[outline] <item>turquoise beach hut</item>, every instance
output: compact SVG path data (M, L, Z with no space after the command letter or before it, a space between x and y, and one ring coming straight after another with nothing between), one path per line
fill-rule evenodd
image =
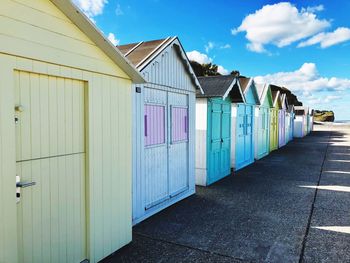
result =
M236 171L254 162L255 149L254 144L254 119L255 109L260 103L255 85L253 78L239 77L237 83L243 95L243 102L234 104L232 104L232 134L231 163L231 167Z
M264 157L269 154L270 130L270 109L273 108L273 102L271 90L268 84L256 84L255 87L256 87L260 102L260 105L256 107L255 122L255 159L260 159Z
M231 174L231 167L230 163L231 155L231 107L232 103L243 102L242 94L237 83L236 77L231 75L227 76L198 77L198 79L203 90L204 94L197 94L196 103L196 185L207 186Z

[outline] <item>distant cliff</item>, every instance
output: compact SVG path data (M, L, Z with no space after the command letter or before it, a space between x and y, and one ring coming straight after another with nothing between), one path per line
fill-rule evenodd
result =
M334 113L333 111L328 111L322 110L324 111L316 110L314 112L314 119L315 121L324 122L334 122L335 118Z

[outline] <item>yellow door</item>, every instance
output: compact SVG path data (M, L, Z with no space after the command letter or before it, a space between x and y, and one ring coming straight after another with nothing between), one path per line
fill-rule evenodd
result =
M15 72L15 101L17 184L18 242L20 262L26 263L55 262L80 262L86 259L87 255L86 248L85 177L85 136L84 113L84 82L80 81L24 72Z

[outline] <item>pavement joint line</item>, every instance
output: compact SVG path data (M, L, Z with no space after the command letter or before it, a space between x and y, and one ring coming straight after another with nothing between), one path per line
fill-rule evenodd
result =
M187 245L182 244L171 241L166 240L159 238L152 237L147 235L135 232L134 233L134 234L145 238L169 244L187 248L189 249L198 251L210 254L228 258L231 259L244 263L257 263L256 261L246 260L241 258L233 257L229 255L219 253L200 248L194 247Z
M301 252L300 251L299 263L303 263L304 261L304 257L305 249L307 238L309 234L311 223L312 218L315 206L318 191L318 187L320 184L324 166L326 162L329 147L331 138L333 133L333 131L332 129L329 133L327 146L325 152L323 162L322 162L318 180L317 184L317 188L315 190L313 201L311 207L310 215L309 216L306 230L303 238Z

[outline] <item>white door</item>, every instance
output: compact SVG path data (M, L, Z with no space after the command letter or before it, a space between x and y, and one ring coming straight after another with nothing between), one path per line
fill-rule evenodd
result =
M145 162L144 181L143 179L145 190L145 210L149 209L169 198L168 177L168 152L167 143L168 137L167 128L167 113L168 109L167 104L167 92L153 89L145 88L144 93L144 143L145 147L144 152L145 157L144 164Z
M86 259L86 222L85 199L85 136L84 113L84 83L80 81L23 72L15 72L15 110L16 132L16 154L18 185L17 211L18 215L18 253L20 261L24 263L57 262L80 262Z
M168 141L169 149L169 191L170 197L175 196L188 189L189 185L188 149L189 147L189 121L188 97L187 95L168 92L169 122L169 143Z

